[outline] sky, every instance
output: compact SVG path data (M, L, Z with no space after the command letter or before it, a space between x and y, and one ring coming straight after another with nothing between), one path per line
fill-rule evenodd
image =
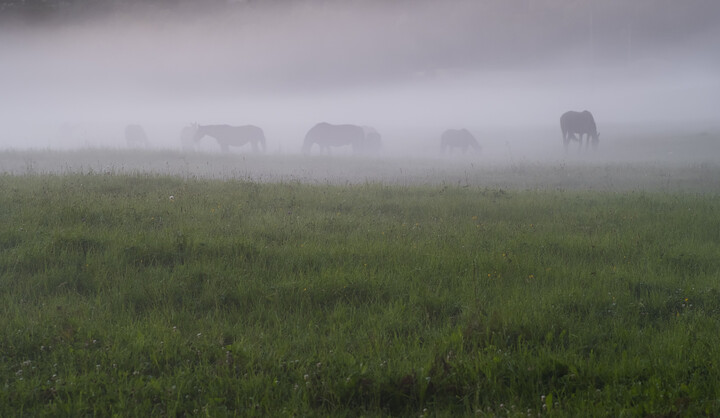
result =
M720 32L708 23L719 9L712 1L692 0L684 15L655 7L659 0L639 1L634 8L618 1L599 2L566 0L526 1L337 1L236 1L222 8L203 9L188 6L174 10L136 6L97 16L28 24L0 22L0 89L3 93L0 112L5 131L0 138L0 148L123 147L122 131L128 123L142 124L155 147L179 147L179 131L189 123L238 125L253 124L266 130L270 151L298 152L305 132L317 122L367 124L379 130L391 150L432 148L443 129L466 128L490 142L559 141L558 116L566 110L592 110L601 131L615 134L626 125L653 130L684 128L700 132L717 128L720 103L720 68L718 64Z

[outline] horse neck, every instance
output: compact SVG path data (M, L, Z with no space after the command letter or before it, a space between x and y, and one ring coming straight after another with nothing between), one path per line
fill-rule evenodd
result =
M209 126L204 126L198 131L200 132L204 135L211 136L215 136L218 132L218 130L216 126L208 125Z
M205 136L208 135L208 130L206 126L197 126L194 133L193 137L196 141L201 139Z

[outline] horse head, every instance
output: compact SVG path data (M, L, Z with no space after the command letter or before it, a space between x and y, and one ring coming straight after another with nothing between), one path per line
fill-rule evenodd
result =
M310 139L306 138L303 143L302 150L302 151L304 154L308 154L310 151L314 143L315 142Z
M192 137L193 141L198 142L205 136L205 132L203 128L203 127L196 123L194 123L190 125L190 127L193 131L193 135Z

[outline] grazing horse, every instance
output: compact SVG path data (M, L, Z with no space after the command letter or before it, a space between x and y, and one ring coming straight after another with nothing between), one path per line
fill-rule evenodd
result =
M240 147L250 142L254 152L259 151L259 144L265 152L266 144L265 135L261 128L251 125L240 126L220 125L197 125L193 138L194 142L199 142L203 137L208 136L214 138L220 146L223 152L228 152L230 146Z
M583 143L583 135L586 135L586 149L591 144L596 149L599 141L599 136L593 116L589 111L586 110L581 112L569 111L563 114L560 119L560 124L563 137L563 143L566 151L571 140L575 140L579 141L579 149L582 149ZM578 134L579 138L574 135Z
M462 152L466 153L469 147L475 152L480 152L481 148L474 136L466 129L448 129L441 134L441 149L443 153L448 151L452 152L452 148L461 148Z
M341 125L334 125L322 122L315 125L308 131L305 137L302 149L304 153L309 153L316 143L319 147L321 152L330 152L331 147L351 146L354 153L358 154L363 153L378 153L381 147L381 138L377 131L373 128L347 124Z
M129 148L140 147L149 147L149 142L147 136L144 129L141 125L134 124L126 125L125 132L125 137L126 143Z
M370 154L378 154L382 147L382 140L380 135L374 128L367 126L362 126L364 137L363 142L362 142L356 146L357 152L361 153Z
M198 128L198 125L195 123L190 125L183 128L180 133L180 139L183 151L193 151L195 148L195 143L194 139L193 139Z

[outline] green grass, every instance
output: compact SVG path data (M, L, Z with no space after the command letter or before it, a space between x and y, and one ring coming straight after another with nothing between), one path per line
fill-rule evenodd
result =
M299 415L303 416L412 415L694 416L720 414L720 215L720 196L677 192L527 191L480 187L361 184L342 186L187 179L148 175L0 175L0 416Z

